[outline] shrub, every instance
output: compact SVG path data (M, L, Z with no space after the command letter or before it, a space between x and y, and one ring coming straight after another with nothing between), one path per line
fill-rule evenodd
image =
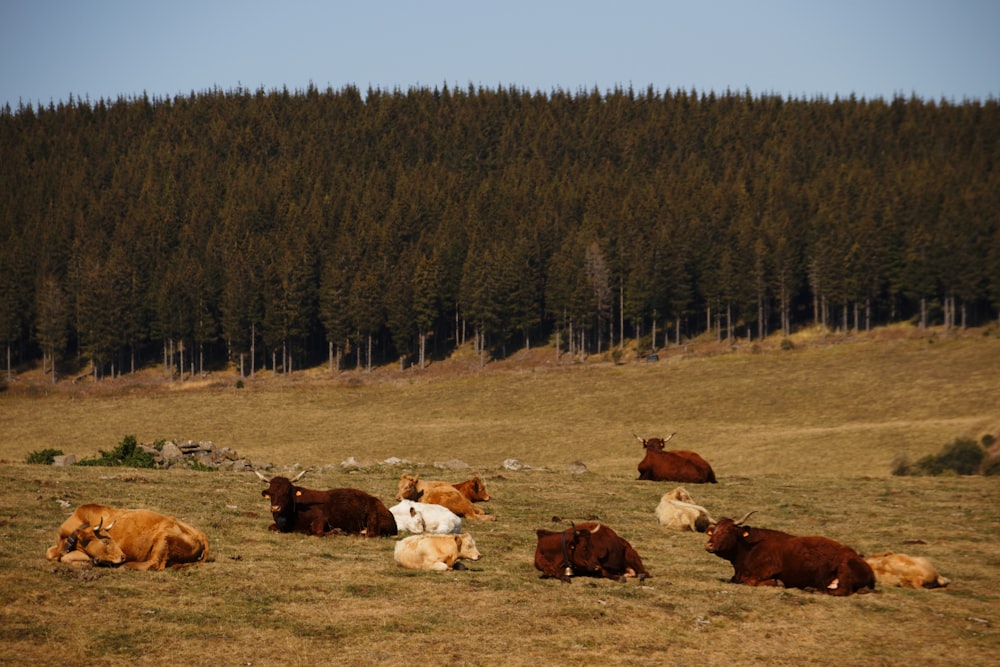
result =
M965 438L959 438L944 448L938 454L924 456L916 462L909 473L893 473L899 474L930 475L934 476L943 474L947 472L962 475L969 475L976 474L979 470L985 455L983 448L973 440Z
M913 468L908 457L904 454L895 457L891 464L891 474L895 476L907 476L913 474Z
M112 452L100 451L100 457L92 459L86 459L79 461L76 465L87 466L125 467L142 468L153 468L155 464L153 455L142 450L139 446L134 435L126 435Z
M38 464L49 465L53 464L55 456L62 456L64 452L62 450L47 448L49 449L37 450L29 453L26 459L26 463L31 464Z
M780 349L784 351L793 350L795 346L793 341L788 338L782 338L780 345Z

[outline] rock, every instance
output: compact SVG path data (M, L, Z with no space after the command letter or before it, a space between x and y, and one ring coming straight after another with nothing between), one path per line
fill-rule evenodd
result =
M77 459L75 455L70 454L66 455L58 455L53 458L52 466L68 466L75 465Z
M454 459L441 462L436 462L433 464L435 468L446 470L465 470L471 468L468 464L460 460Z
M523 470L528 467L526 466L516 459L505 459L502 465L503 468L511 471L519 471Z
M183 458L184 454L178 446L172 442L165 443L160 451L160 455L168 464Z
M576 462L571 463L566 466L566 474L583 474L589 472L589 470L583 462L579 461L574 461Z

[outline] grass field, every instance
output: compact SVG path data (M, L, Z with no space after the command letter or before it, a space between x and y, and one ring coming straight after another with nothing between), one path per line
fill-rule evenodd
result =
M344 373L331 380L318 370L283 379L262 375L239 390L225 373L197 383L148 384L115 380L95 386L57 387L15 381L0 396L0 539L0 664L211 665L314 664L403 665L425 660L470 665L541 664L993 665L1000 648L1000 479L976 477L903 478L889 475L893 457L930 455L956 439L1000 431L1000 337L992 335L874 335L840 344L801 344L788 352L762 346L708 355L677 349L653 363L555 365L551 350L477 370L454 360L422 372ZM393 540L274 534L259 480L250 473L37 466L22 463L29 452L52 447L82 457L113 448L128 433L147 443L160 438L210 440L281 472L297 464L315 468L302 482L312 488L359 487L391 504L400 473L458 481L477 471L494 497L486 506L497 522L465 522L484 557L464 572L420 573L397 569L392 560ZM841 599L794 590L741 587L727 583L732 566L704 550L704 535L665 531L652 514L661 495L677 485L636 481L641 448L634 438L675 432L671 446L696 450L712 463L720 483L686 487L717 518L758 510L751 523L796 533L827 535L867 553L890 550L928 557L953 584L939 592L892 589ZM72 507L87 502L146 508L179 516L208 533L213 555L205 565L157 573L71 568L46 562L44 552ZM633 544L653 576L644 582L577 579L571 584L539 579L532 565L536 528L598 516ZM435 462L463 460L471 470L442 470ZM338 464L352 456L368 465L349 473ZM535 469L511 472L501 465L511 457ZM576 460L590 471L576 476L565 471ZM406 460L400 465L379 464L390 456Z

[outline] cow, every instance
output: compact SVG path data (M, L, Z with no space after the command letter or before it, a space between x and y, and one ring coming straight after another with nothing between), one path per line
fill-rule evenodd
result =
M476 561L481 557L473 539L467 532L459 534L434 534L414 535L401 539L396 543L394 551L394 561L403 568L437 571L446 571L450 569L467 569L460 561L464 559Z
M632 577L642 580L649 576L640 557L628 541L621 537L607 525L595 522L585 522L561 531L541 529L536 530L537 542L534 565L542 573L541 578L557 578L568 584L571 576L588 576L601 577L623 582Z
M411 533L430 533L435 534L460 533L462 528L462 519L446 507L435 504L417 502L409 500L402 500L396 505L389 508L396 522L398 531L405 531Z
M471 502L485 502L490 500L491 498L481 478L477 475L470 479L462 482L454 483L436 480L419 480L423 489L453 487Z
M928 559L921 557L916 557L888 551L866 557L865 560L873 570L876 582L884 586L895 587L905 587L917 589L930 589L946 587L951 582L947 578L940 576Z
M663 496L655 510L655 515L660 525L672 529L682 531L705 532L708 527L715 522L704 507L694 504L690 494L682 487L678 487Z
M671 434L666 438L651 438L645 439L633 434L643 445L646 454L638 466L639 480L660 481L671 481L683 483L716 483L717 479L711 465L695 452L684 450L665 450L665 444L676 434Z
M46 556L49 560L77 565L119 566L135 570L160 570L185 566L205 561L209 552L209 543L205 533L176 518L144 509L124 509L95 504L87 504L77 507L73 514L60 525L56 545L47 549Z
M398 535L394 517L379 499L362 490L349 488L338 488L321 491L295 486L293 482L298 481L307 471L301 473L293 479L280 476L269 478L256 471L258 477L269 484L269 488L262 491L262 496L271 501L271 509L274 522L269 526L269 530L286 533L295 532L319 536L343 533L373 537Z
M460 517L483 520L495 520L495 517L487 514L474 504L451 484L437 485L432 485L419 480L419 475L410 476L404 473L401 477L397 491L396 500L411 500L426 503L442 505Z
M470 479L462 482L451 484L465 497L472 502L489 502L491 498L484 484L478 475Z
M834 596L846 596L863 590L874 591L875 577L870 565L852 548L828 538L817 536L797 536L777 530L750 527L744 524L751 512L738 521L724 517L706 531L709 538L705 546L706 550L730 562L735 570L730 582L755 586L780 586L821 591Z

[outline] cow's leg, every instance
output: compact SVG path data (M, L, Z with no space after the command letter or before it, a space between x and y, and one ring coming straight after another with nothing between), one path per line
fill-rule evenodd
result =
M77 550L73 550L60 556L57 560L62 563L77 566L88 566L93 565L92 559L85 553Z

